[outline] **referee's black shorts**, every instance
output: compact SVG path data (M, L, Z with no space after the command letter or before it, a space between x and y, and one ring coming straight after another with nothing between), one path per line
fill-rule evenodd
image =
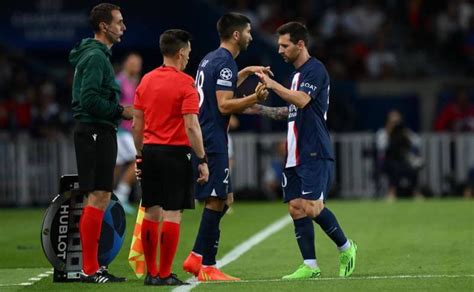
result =
M143 160L141 185L142 189L142 206L146 207L150 207L158 205L165 210L173 210L194 209L194 193L193 172L191 160L191 148L186 146L159 145L151 144L145 144L142 151L142 156Z
M79 189L83 192L102 191L113 192L114 171L117 154L117 138L115 129L111 126L98 123L77 123L74 130L74 140L76 157L79 180Z

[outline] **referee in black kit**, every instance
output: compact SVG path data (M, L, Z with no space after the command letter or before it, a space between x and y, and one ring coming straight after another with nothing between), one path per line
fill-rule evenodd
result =
M116 136L117 126L120 119L131 119L133 115L133 110L131 106L125 108L118 103L120 95L120 88L116 81L110 58L112 45L119 42L126 28L119 7L113 4L103 3L93 7L90 16L90 20L94 33L94 38L85 38L70 52L69 59L75 70L72 95L72 108L76 125L74 132L74 139L80 190L88 194L87 203L83 210L79 226L82 249L83 269L81 276L81 282L102 284L109 282L123 282L126 278L116 277L108 273L107 268L99 266L98 257L98 248L104 213L109 203L113 186L113 177L117 154L117 143Z

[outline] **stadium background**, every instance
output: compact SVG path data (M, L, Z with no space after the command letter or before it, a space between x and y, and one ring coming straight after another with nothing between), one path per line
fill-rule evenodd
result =
M325 63L331 77L331 100L328 121L337 154L337 177L329 203L347 232L359 243L358 267L352 281L338 281L335 261L337 253L326 236L316 229L318 262L323 268L323 280L316 283L318 289L332 291L401 291L470 291L474 290L473 242L474 218L472 194L474 155L474 137L472 128L461 131L436 131L434 125L442 109L454 100L460 87L466 89L472 105L474 84L474 1L407 0L349 1L320 0L292 1L275 0L259 1L185 0L163 1L112 1L121 6L127 28L122 43L114 46L112 60L118 71L124 56L130 52L138 52L144 59L143 74L162 63L157 44L160 33L169 28L183 28L193 33L191 60L185 72L193 76L200 58L219 45L215 25L222 12L240 11L252 18L254 42L236 59L239 67L256 64L271 65L278 81L287 84L292 68L278 57L274 29L288 20L302 20L311 31L311 53ZM28 285L30 290L76 290L90 288L73 284L53 284L47 273L51 267L43 255L38 237L45 208L58 191L58 179L61 174L75 172L74 148L71 142L72 118L70 108L72 70L67 61L68 52L78 40L92 36L87 21L89 10L100 1L21 0L0 2L0 208L0 290L14 291ZM232 178L237 191L233 212L223 220L220 259L235 247L285 215L285 205L279 202L278 180L275 176L286 124L257 117L240 115L240 126L231 132L234 141L235 165ZM418 188L428 198L424 200L410 199L387 203L383 200L387 187L378 164L375 131L383 127L386 114L393 109L400 110L408 127L420 135L416 154L422 161ZM240 284L203 285L206 290L276 290L315 289L313 282L287 283L279 281L279 277L300 263L290 223L224 269L248 281ZM144 282L135 278L126 260L132 236L134 216L128 216L125 245L111 267L112 271L130 280L119 288L124 291L140 289ZM174 268L180 277L186 278L180 266L192 245L201 215L199 209L184 214L182 233ZM253 77L241 90L242 95L252 89L256 81ZM282 106L281 100L272 95L266 105ZM241 202L246 199L258 199L264 202ZM135 189L136 204L139 190Z
M434 123L443 108L456 98L457 89L463 87L473 101L474 26L472 1L296 1L175 1L163 3L137 0L116 2L122 7L127 28L123 41L114 47L112 60L118 71L125 54L137 51L144 59L143 74L162 64L157 42L160 32L175 27L186 29L193 34L191 59L186 72L194 76L197 64L204 55L219 45L214 23L224 11L239 11L252 18L254 39L248 51L241 53L237 60L239 67L256 64L271 65L278 81L287 84L292 67L282 61L277 52L275 29L288 20L299 20L306 23L311 32L310 52L325 63L332 80L328 125L334 138L338 161L336 182L333 196L352 197L383 197L386 190L378 165L374 131L383 127L386 115L392 108L400 111L408 128L422 135L417 151L423 165L420 171L419 188L428 196L469 195L470 171L474 165L473 116L469 117L471 126L460 133L434 132ZM75 172L74 154L71 142L71 128L73 124L70 107L70 96L73 71L67 60L68 52L79 39L91 36L88 20L89 9L99 1L38 0L32 1L1 2L0 10L0 206L46 205L57 190L57 179L61 174ZM268 185L278 183L272 164L278 159L277 145L284 137L286 123L253 116L239 115L239 127L233 130L235 151L234 185L243 198L275 199L280 195ZM240 89L240 94L250 93L257 80L252 78ZM283 106L282 100L272 94L266 105Z

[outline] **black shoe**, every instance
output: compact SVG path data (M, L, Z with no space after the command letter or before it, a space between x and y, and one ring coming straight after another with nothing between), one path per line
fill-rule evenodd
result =
M95 274L91 275L86 275L86 274L82 272L80 276L80 278L81 282L88 283L96 283L98 284L118 282L125 282L126 278L121 277L117 277L109 273L107 269L105 267L101 267Z
M181 281L182 280L178 279L176 274L172 273L166 278L160 278L161 282L161 285L173 286L184 285L189 285L189 283Z
M162 281L158 275L155 277L154 277L147 273L146 278L145 276L144 284L147 285L163 285Z

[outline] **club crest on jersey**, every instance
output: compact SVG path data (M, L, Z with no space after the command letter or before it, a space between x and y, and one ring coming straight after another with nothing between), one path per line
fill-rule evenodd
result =
M223 68L220 72L220 77L224 80L230 80L232 77L233 76L232 71L228 68Z
M314 91L318 88L317 87L316 85L313 85L307 82L301 82L300 84L300 88L305 87L311 89L313 91Z

